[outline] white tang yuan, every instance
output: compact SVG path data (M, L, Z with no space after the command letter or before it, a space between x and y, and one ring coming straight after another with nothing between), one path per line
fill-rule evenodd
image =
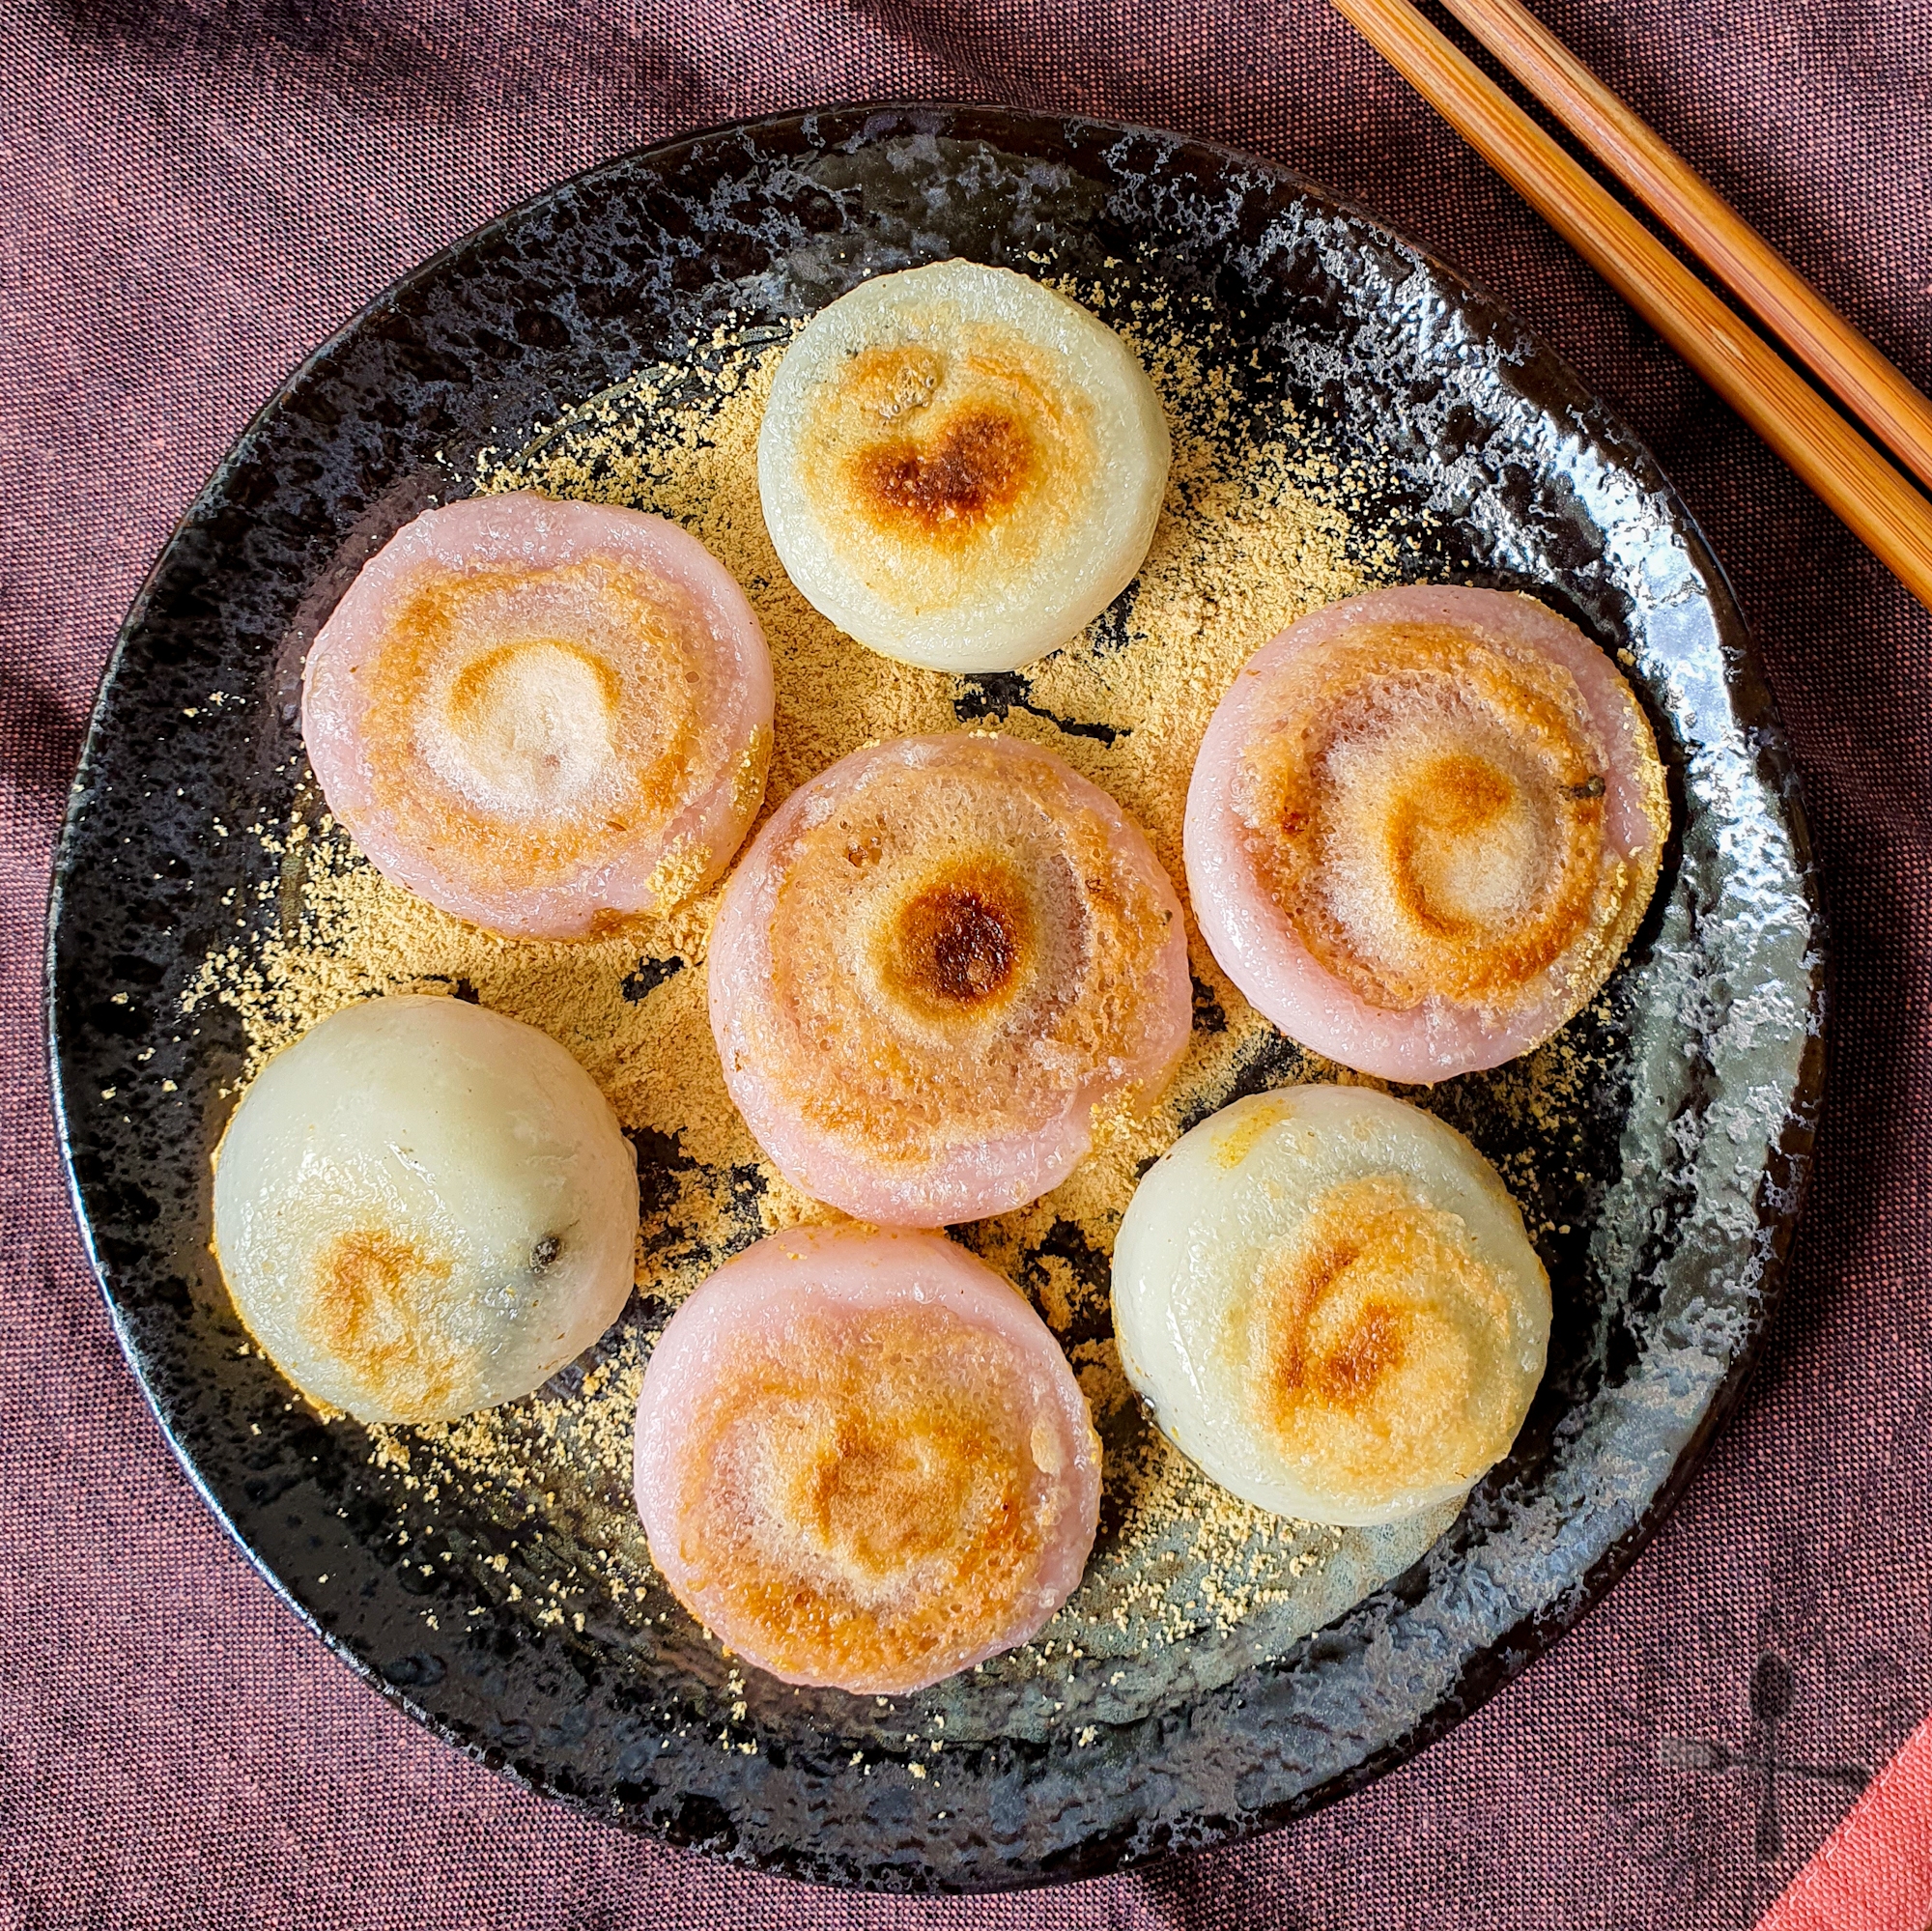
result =
M854 753L793 793L764 826L728 884L712 934L708 965L711 1018L727 1088L761 1148L800 1189L878 1225L941 1226L1009 1210L1059 1185L1089 1150L1097 1107L1151 1107L1187 1046L1191 995L1179 901L1142 832L1112 799L1049 753L1019 741L962 732L895 741Z
M1528 597L1467 588L1417 585L1369 592L1303 617L1252 657L1216 711L1200 749L1187 802L1183 851L1196 917L1214 957L1260 1011L1293 1038L1339 1063L1393 1080L1428 1082L1500 1064L1546 1040L1595 995L1638 926L1653 893L1670 823L1664 780L1650 726L1631 689L1605 654L1566 620Z
M366 564L314 641L304 670L302 732L327 803L384 873L441 909L506 935L566 939L598 935L637 914L672 907L723 872L763 798L773 713L772 670L761 629L737 583L696 540L666 520L633 511L515 493L464 500L419 515Z
M918 1690L1032 1637L1077 1586L1097 1527L1101 1455L1084 1396L1051 1332L1013 1287L940 1235L798 1228L763 1239L714 1273L675 1314L653 1352L639 1400L635 1457L637 1498L652 1555L678 1599L734 1653L785 1681L887 1695Z
M1551 1313L1548 1277L1524 1232L1520 1211L1492 1168L1459 1133L1419 1109L1371 1090L1315 1085L1238 1100L1186 1134L1143 1178L1124 1218L1114 1254L1114 1315L1122 1366L1165 1434L1219 1484L1258 1506L1303 1520L1363 1525L1394 1520L1460 1496L1511 1448L1544 1371Z
M438 1422L526 1395L599 1338L622 1311L632 1285L639 1200L634 1156L607 1101L568 1051L538 1030L456 999L397 994L337 1010L270 1061L240 1102L218 1150L213 1198L215 1249L238 1312L265 1352L307 1395L366 1421Z
M869 280L818 313L784 354L758 440L759 484L765 522L791 580L814 607L864 645L919 666L960 672L1010 670L1069 640L1128 584L1146 555L1165 492L1171 440L1157 395L1132 353L1111 328L1074 301L1012 270L954 260Z

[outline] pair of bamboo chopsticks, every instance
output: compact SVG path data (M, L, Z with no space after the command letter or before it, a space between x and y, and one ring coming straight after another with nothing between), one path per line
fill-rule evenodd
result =
M1932 610L1932 503L1798 373L1406 0L1332 0L1337 10L1615 287L1924 606ZM1443 0L1449 11L1575 134L1730 285L1921 481L1932 488L1932 407L1867 340L1841 318L1661 139L1514 0Z

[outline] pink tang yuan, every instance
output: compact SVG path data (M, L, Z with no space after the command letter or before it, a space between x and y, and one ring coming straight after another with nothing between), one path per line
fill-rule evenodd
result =
M1650 726L1632 691L1603 652L1568 622L1529 597L1475 589L1416 585L1371 592L1310 614L1284 631L1250 659L1209 723L1190 785L1183 842L1189 887L1201 930L1215 958L1258 1010L1300 1043L1344 1065L1388 1079L1424 1083L1500 1064L1546 1040L1596 994L1638 926L1655 887L1669 823L1664 779Z
M512 494L465 499L419 515L366 564L314 641L304 669L303 728L309 758L329 807L382 872L443 910L506 935L565 939L594 936L690 895L724 870L762 799L774 702L769 654L757 620L730 574L695 539L666 520L624 509Z
M637 1419L636 1495L653 1558L680 1602L731 1651L784 1681L883 1695L913 1691L1033 1637L1076 1587L1097 1530L1101 1454L1085 1400L1054 1337L1016 1290L938 1235L847 1229L798 1229L763 1239L707 1279L667 1326L646 1372Z
M879 1225L939 1226L1008 1211L1057 1186L1089 1150L1096 1108L1152 1105L1186 1046L1192 1012L1179 901L1143 834L1111 799L1049 753L1019 741L964 732L892 742L853 753L794 793L766 824L728 883L709 951L711 1018L730 1093L767 1155L803 1191Z

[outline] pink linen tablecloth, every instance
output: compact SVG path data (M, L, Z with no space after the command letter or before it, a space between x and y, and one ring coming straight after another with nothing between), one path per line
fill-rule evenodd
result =
M1773 1902L1854 1802L1843 1782L1724 1763L1741 1756L1876 1770L1932 1705L1932 623L1610 294L1316 0L0 0L0 1931L46 1926L347 1927L1747 1927ZM1346 1803L1257 1842L1049 1893L920 1904L834 1895L721 1868L548 1807L442 1747L357 1683L298 1626L215 1526L170 1458L119 1352L78 1244L56 1166L42 1061L38 965L46 867L95 682L137 582L215 459L289 366L420 256L557 178L643 139L817 100L910 95L1003 100L1163 124L1262 151L1369 205L1490 285L1552 341L1654 447L1723 556L1760 640L1802 770L1838 949L1834 1061L1815 1191L1767 1360L1740 1415L1657 1542L1602 1605L1513 1688L1418 1760ZM1540 0L1540 12L1922 384L1932 385L1932 9L1927 0ZM1926 1806L1887 1808L1883 1786L1866 1802L1898 1842L1868 1919L1833 1907L1829 1863L1791 1895L1784 1923L1922 1926Z
M1932 1920L1932 1719L1919 1727L1764 1918L1758 1931L1923 1931Z

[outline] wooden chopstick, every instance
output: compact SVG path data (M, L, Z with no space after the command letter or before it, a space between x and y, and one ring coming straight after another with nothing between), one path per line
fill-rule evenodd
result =
M1698 255L1867 426L1919 482L1932 489L1932 405L1864 335L1840 316L1650 128L1611 92L1517 0L1442 0L1452 14Z
M1331 0L1339 12L1621 293L1928 610L1932 610L1932 505L1849 422L1471 62L1405 0Z

